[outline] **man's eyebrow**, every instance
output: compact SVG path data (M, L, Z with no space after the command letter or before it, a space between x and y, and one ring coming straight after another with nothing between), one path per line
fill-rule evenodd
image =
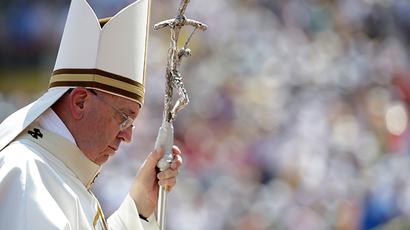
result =
M137 113L133 110L128 108L124 108L122 109L118 109L124 113L131 115L135 115Z

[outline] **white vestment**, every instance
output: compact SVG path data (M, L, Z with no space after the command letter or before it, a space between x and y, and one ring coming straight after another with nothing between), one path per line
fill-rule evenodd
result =
M76 145L66 138L39 127L30 126L0 153L0 229L35 229L44 230L61 229L68 230L119 229L158 229L157 223L153 214L148 218L149 224L139 218L138 211L132 198L128 195L118 210L108 218L108 226L106 226L105 220L97 200L90 190L92 184L99 173L100 167L88 159Z

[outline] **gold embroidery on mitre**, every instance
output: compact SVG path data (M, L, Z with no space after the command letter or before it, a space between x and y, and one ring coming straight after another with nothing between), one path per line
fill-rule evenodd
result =
M144 102L145 89L144 85L139 82L122 76L97 69L61 69L54 71L50 80L49 88L58 87L87 87L104 90L116 94L121 95L130 99L138 101L142 105Z

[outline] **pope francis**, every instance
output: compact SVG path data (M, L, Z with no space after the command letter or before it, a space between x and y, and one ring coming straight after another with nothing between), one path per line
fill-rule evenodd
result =
M145 83L145 73L150 5L150 0L137 0L111 18L98 20L94 12L85 0L72 0L54 69L51 77L48 91L36 101L12 114L0 124L0 229L71 229L158 229L154 210L157 206L159 185L171 188L176 185L176 177L182 162L179 149L174 146L174 160L168 170L157 173L156 164L164 152L161 147L150 153L137 174L130 191L117 211L106 220L99 204L90 189L99 174L100 168L118 149L121 142L131 142L133 123L144 103Z

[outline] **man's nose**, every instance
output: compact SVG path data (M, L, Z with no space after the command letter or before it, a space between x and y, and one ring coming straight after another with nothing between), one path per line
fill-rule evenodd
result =
M133 127L133 126L130 127L124 130L119 132L117 136L119 138L124 142L126 143L130 143L132 139Z

